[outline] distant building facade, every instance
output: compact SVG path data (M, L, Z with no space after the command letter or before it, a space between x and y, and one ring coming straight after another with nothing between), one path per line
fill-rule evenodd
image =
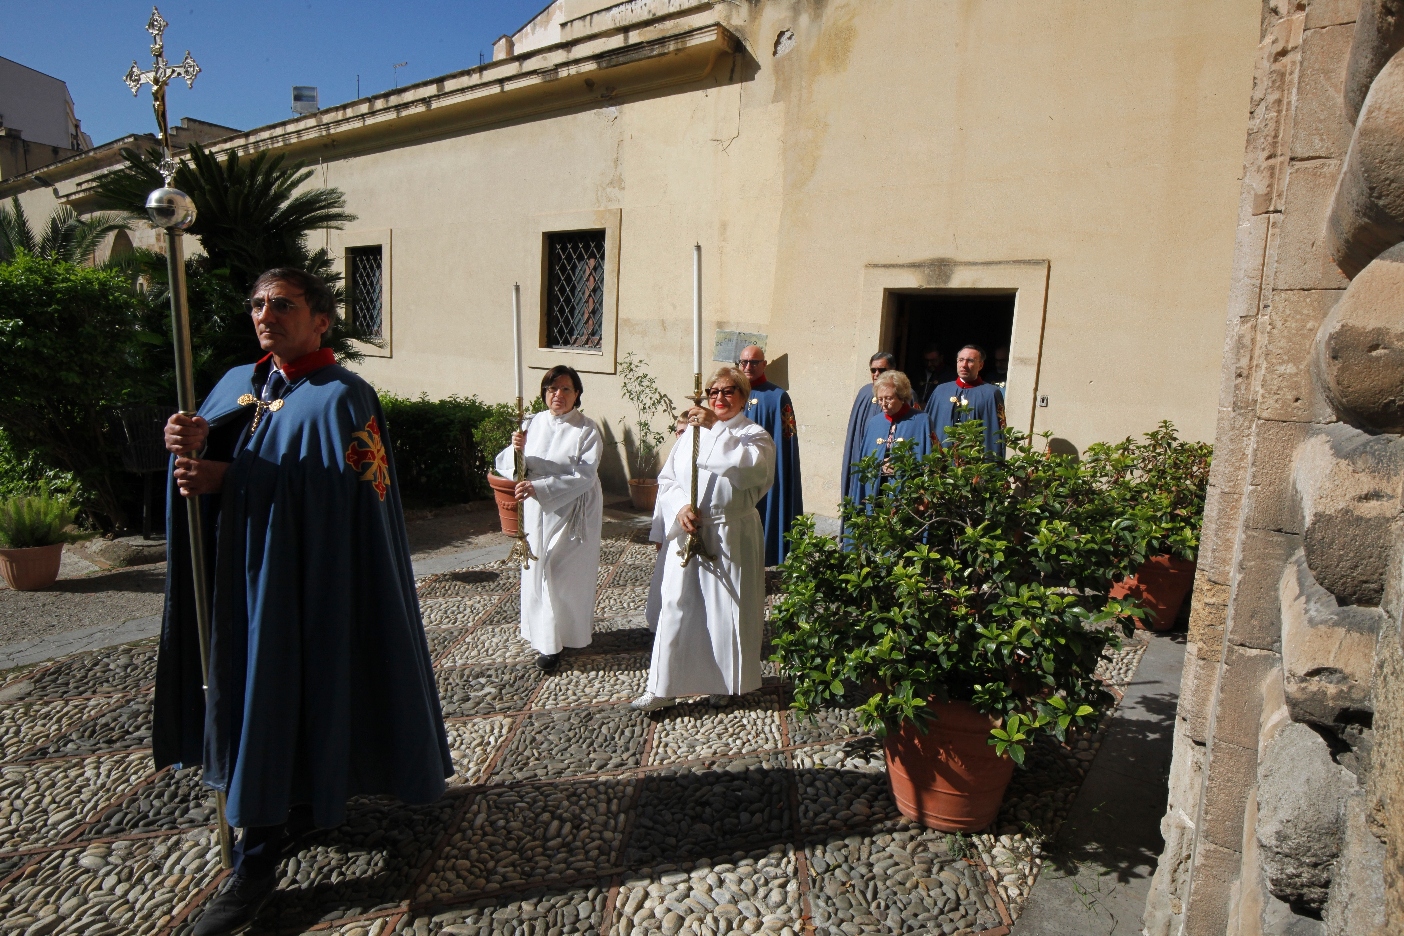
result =
M91 139L82 130L65 82L0 56L0 180L35 170L91 148Z
M943 0L754 0L557 0L515 34L496 42L493 62L233 136L211 148L279 152L317 167L312 184L339 187L359 220L321 240L344 265L352 316L381 338L358 369L379 388L409 395L471 394L495 402L512 396L510 288L521 283L531 369L569 363L581 371L611 450L600 470L606 487L623 490L628 463L617 360L638 354L676 401L691 391L691 247L702 244L705 347L721 332L757 335L771 361L768 374L794 398L806 466L804 504L821 515L837 514L839 466L850 403L874 350L892 350L908 368L933 344L954 355L967 340L1008 352L1008 422L1077 448L1147 430L1169 417L1191 438L1213 438L1243 152L1261 0L1190 0L1164 7L1128 0L1099 3L972 4ZM49 187L18 180L0 186L42 217L57 197L82 209L99 171L74 165Z

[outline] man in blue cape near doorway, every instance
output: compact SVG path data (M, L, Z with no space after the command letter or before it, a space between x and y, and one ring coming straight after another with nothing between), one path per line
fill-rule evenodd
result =
M321 343L335 313L334 296L319 278L295 269L274 269L256 280L248 307L265 358L227 372L193 418L175 414L166 426L166 446L175 456L168 497L167 584L153 717L155 765L203 766L204 784L226 791L228 821L241 829L230 880L195 922L195 936L234 932L251 922L274 888L279 859L301 833L342 823L349 796L386 793L414 805L439 798L452 769L431 662L418 606L393 460L377 395L365 381L338 365ZM206 553L212 581L208 695L202 686L185 510L197 506L206 513Z
M788 551L787 536L796 517L803 514L799 448L794 410L787 391L766 379L766 358L763 350L754 344L743 349L737 364L752 384L744 416L760 425L771 435L776 447L776 471L774 484L756 506L762 518L765 539L764 562L767 567L782 563Z
M869 420L883 412L877 401L873 383L859 388L851 410L842 459L840 494L856 501L861 500L863 492L853 465L863 457L866 445L865 430ZM874 383L884 372L895 368L895 356L888 352L876 352L870 359L870 376Z
M966 345L958 353L956 362L957 380L941 384L933 390L925 408L932 418L933 426L941 443L946 443L946 430L955 423L979 419L983 423L985 450L1000 458L1005 458L1005 444L1002 431L1006 425L1004 398L1000 388L981 379L980 373L985 363L985 353L978 345Z

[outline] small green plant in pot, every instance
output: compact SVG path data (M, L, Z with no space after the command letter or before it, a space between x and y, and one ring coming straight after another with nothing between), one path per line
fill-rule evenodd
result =
M44 492L36 495L16 496L0 502L0 571L9 587L19 590L36 590L48 587L57 579L63 544L83 539L86 535L68 530L74 521L78 512L67 499Z
M647 363L630 352L619 363L623 396L635 409L636 419L632 425L625 424L624 439L629 463L631 500L637 509L652 510L657 494L657 475L660 469L660 452L670 437L654 425L654 419L666 415L670 429L675 422L674 407L670 397L662 392L654 378L647 372Z
M855 706L866 727L883 735L894 796L905 814L947 831L981 829L993 820L1014 768L1037 736L1046 732L1063 740L1068 729L1093 721L1113 700L1094 673L1104 649L1117 643L1139 609L1107 597L1113 581L1141 564L1150 519L1145 510L1127 506L1131 456L1127 446L1096 446L1081 460L1036 452L1027 439L1010 430L1005 461L987 457L978 421L953 426L945 446L919 460L902 446L891 456L880 492L865 504L844 503L844 543L817 534L810 518L797 521L782 574L782 594L772 613L775 656L794 679L794 707L802 714L829 705ZM870 457L858 468L870 483L885 469Z
M1172 423L1164 421L1140 442L1128 439L1122 444L1133 459L1124 490L1128 497L1147 509L1150 516L1145 563L1113 589L1113 597L1135 599L1147 610L1140 624L1160 631L1172 627L1193 584L1213 446L1180 439Z

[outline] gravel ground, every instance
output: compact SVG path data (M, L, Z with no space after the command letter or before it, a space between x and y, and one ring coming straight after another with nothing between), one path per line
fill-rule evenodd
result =
M281 865L279 887L253 931L348 936L566 936L570 934L830 936L907 932L970 936L1017 917L1040 867L1043 844L1054 834L1100 745L1102 726L1032 747L989 834L956 838L915 826L899 815L887 789L881 746L847 709L831 708L801 720L788 710L784 682L769 666L766 688L717 708L699 700L645 717L625 704L644 689L651 639L641 613L654 554L635 526L611 523L604 546L594 643L568 653L550 678L533 667L534 652L518 637L518 570L502 562L427 576L419 582L454 767L448 796L426 807L362 797L349 803L347 823L315 835ZM212 832L213 797L194 770L153 772L149 744L155 646L146 643L76 656L6 674L0 687L0 936L188 934L220 869ZM1144 645L1132 640L1100 672L1115 687L1129 683ZM458 544L447 519L436 533L445 551Z
M62 578L47 590L22 592L0 587L0 646L102 625L116 624L161 613L166 567L162 564L99 572L72 578Z

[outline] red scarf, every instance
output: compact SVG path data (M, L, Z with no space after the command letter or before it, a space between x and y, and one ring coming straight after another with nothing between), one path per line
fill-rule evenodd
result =
M289 385L295 383L300 379L322 368L335 363L334 351L330 348L320 348L289 363L281 369ZM256 365L260 365L271 360L273 356L270 352L258 361Z
M904 404L902 410L895 414L884 414L887 419L892 423L900 420L913 411L912 408L909 404Z
M957 377L956 382L961 389L971 389L981 385L985 382L977 377L974 383L966 384L961 378Z

